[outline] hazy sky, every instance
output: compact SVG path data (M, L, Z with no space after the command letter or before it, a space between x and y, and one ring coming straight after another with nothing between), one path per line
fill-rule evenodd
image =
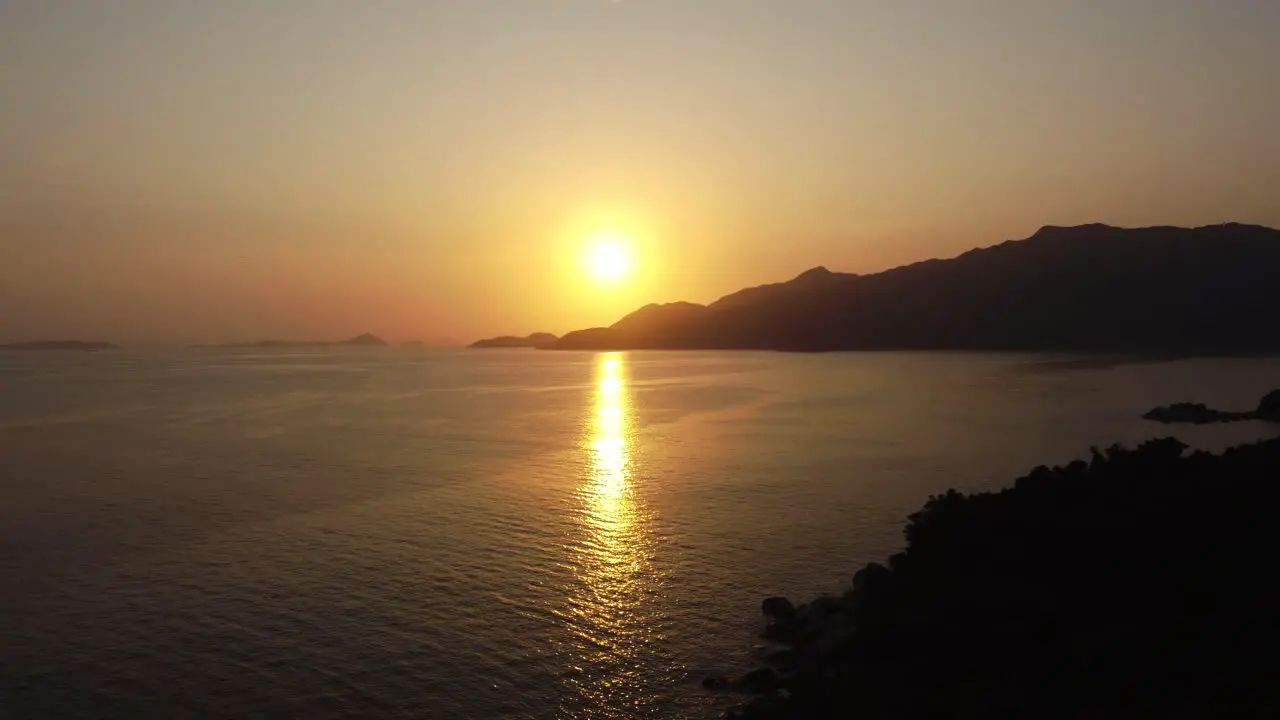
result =
M784 279L814 265L868 272L1027 235L1043 224L1205 224L1233 220L1280 226L1280 1L1251 0L0 0L0 340L72 337L138 342L192 342L274 337L338 337L368 331L399 339L570 329L609 322L646 301L706 301L743 286ZM642 262L634 282L614 288L595 287L580 270L584 236L608 226L635 236Z

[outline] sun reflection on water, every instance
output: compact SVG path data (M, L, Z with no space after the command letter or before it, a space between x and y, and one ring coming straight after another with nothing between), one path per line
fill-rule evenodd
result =
M573 634L572 671L566 681L573 687L561 710L565 717L613 717L625 707L632 711L652 701L654 695L645 672L654 665L654 641L662 637L656 598L659 579L650 557L655 553L653 533L640 495L634 465L634 411L624 354L606 353L597 361L592 404L584 428L582 446L585 457L585 478L577 493L580 536L569 548L575 580L564 617Z
M612 525L625 521L629 509L620 502L627 491L629 464L627 425L628 399L624 392L621 361L616 356L606 356L600 361L593 422L590 440L593 482L587 489L589 495L594 494L596 501L596 519Z

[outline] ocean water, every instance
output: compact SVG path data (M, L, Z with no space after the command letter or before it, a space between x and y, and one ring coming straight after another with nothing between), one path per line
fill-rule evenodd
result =
M1218 359L1115 365L1087 358L967 354L575 353L354 349L276 352L219 351L0 354L0 716L29 718L694 718L714 716L729 701L698 686L704 675L748 669L759 651L759 600L773 593L800 599L843 589L858 566L901 549L903 519L935 491L1002 487L1035 465L1086 457L1089 447L1171 434L1209 450L1277 434L1263 423L1169 428L1138 419L1151 406L1186 399L1243 410L1280 382L1280 360Z

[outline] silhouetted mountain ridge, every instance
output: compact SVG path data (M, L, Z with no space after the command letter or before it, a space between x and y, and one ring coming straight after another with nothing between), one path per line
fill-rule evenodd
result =
M1270 332L1264 320L1280 313L1280 293L1273 290L1280 277L1280 231L1260 226L1230 223L1196 228L1156 227L1129 229L1097 224L1069 227L1045 226L1028 238L972 250L953 258L928 260L869 275L837 273L818 266L784 282L743 289L705 306L687 303L645 306L611 326L569 333L553 346L560 349L764 349L810 351L875 349L1115 350L1233 352L1280 349L1280 336Z

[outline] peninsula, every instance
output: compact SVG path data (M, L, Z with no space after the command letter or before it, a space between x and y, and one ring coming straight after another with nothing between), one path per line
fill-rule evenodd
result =
M539 332L524 337L508 336L501 336L479 340L473 343L469 347L477 349L510 348L544 348L553 347L558 340L557 336L551 333Z
M1280 231L1262 226L1231 223L1193 228L1159 227L1129 229L1097 224L1072 227L1046 226L1028 238L970 251L951 259L926 261L870 275L838 273L819 266L785 282L744 289L706 305L685 302L647 305L606 327L572 331L547 347L555 349L763 349L797 351L879 350L990 350L1237 354L1280 351L1280 335L1268 331L1261 318L1280 317L1280 293L1274 290L1280 271Z

